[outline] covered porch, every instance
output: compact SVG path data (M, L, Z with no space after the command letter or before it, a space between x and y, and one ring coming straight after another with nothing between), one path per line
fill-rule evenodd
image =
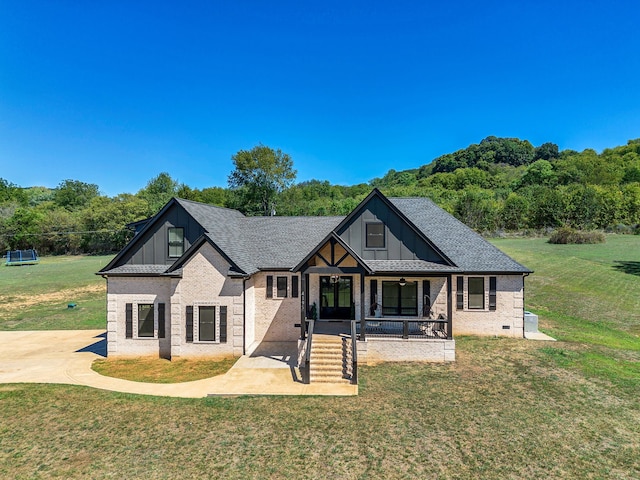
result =
M339 381L348 380L357 384L357 365L386 361L451 361L455 359L455 343L452 337L452 274L457 267L421 260L364 260L337 235L331 234L294 269L301 274L299 363L309 372L307 381ZM333 351L329 352L327 334L342 338L342 348L337 341ZM314 334L326 344L321 348L315 345Z
M359 340L384 337L423 340L452 338L452 309L451 276L416 273L404 276L386 274L341 272L337 274L335 270L326 275L321 272L302 274L301 317L301 339L306 337L309 320L314 320L317 328L332 330L331 324L341 325L343 331L351 320L356 320L356 334Z

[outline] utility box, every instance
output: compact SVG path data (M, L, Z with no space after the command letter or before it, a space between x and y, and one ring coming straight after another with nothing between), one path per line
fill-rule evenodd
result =
M534 333L538 332L538 316L528 311L524 311L524 333Z

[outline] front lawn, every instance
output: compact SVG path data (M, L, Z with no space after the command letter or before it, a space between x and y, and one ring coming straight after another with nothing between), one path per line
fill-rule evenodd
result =
M229 358L213 360L203 359L176 359L171 361L160 358L141 357L143 358L132 358L98 359L93 362L92 369L103 375L139 382L162 383L177 383L198 380L223 374L227 372L237 360L236 358Z
M395 479L420 478L483 479L639 479L640 475L640 279L636 266L640 252L640 236L608 236L605 245L548 245L544 239L498 240L494 243L536 272L526 280L526 306L540 315L541 328L559 342L467 337L456 338L456 362L452 364L385 364L360 369L359 397L258 397L183 399L127 395L65 385L0 385L0 478L224 478Z

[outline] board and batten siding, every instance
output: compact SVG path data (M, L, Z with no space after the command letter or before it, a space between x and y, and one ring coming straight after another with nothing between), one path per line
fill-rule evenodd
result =
M137 246L129 254L129 258L124 263L134 265L170 265L177 259L174 257L169 257L168 248L168 229L175 227L184 228L184 252L204 233L203 229L179 204L175 204L167 210L151 229L141 234L143 237L137 242Z
M393 211L379 198L373 197L365 206L359 215L353 218L337 233L363 260L412 260L419 259L439 263L445 263L439 254L421 238L415 232L398 214ZM382 222L385 227L385 248L366 248L365 238L366 226L368 222Z

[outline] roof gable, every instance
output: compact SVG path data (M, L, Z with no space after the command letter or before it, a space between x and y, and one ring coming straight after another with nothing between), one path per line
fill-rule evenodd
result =
M127 264L150 265L166 265L167 261L166 256L159 253L144 253L145 246L149 245L149 249L165 248L165 243L164 236L164 232L162 226L168 222L171 216L171 224L178 223L182 224L174 226L183 226L182 221L176 222L176 217L184 217L185 221L192 220L194 223L193 234L190 236L192 241L201 235L202 227L193 219L189 215L175 198L172 198L156 215L151 218L146 220L144 226L134 237L114 258L108 265L103 268L100 272L104 272ZM191 243L187 237L185 241L187 249ZM134 258L137 254L140 258Z
M291 270L295 271L299 271L311 266L308 264L312 261L321 263L323 268L332 269L333 267L337 271L345 265L348 268L359 268L363 269L368 273L373 273L367 264L360 258L356 252L333 231L332 231ZM356 264L350 265L349 259Z
M204 234L173 264L167 271L167 273L171 273L180 269L201 249L203 245L208 244L214 248L222 257L226 261L228 262L231 268L230 272L234 275L245 275L246 273L213 241L209 234Z
M530 273L527 268L516 262L427 198L387 198L375 188L347 217L246 217L238 211L175 198L168 202L100 273L107 273L126 264L139 269L141 274L151 269L155 272L163 267L168 274L175 274L192 254L207 241L232 266L229 274L250 275L260 270L299 270L330 241L341 246L365 272L429 271L458 272ZM172 225L185 227L185 253L180 259L170 259L163 256L167 246L167 228ZM386 248L366 248L366 223L381 221L385 226ZM147 253L141 251L147 243L156 246Z
M366 262L370 261L385 260L403 261L408 260L421 260L445 266L455 265L421 230L378 190L374 189L334 231ZM372 223L383 224L384 246L373 247L367 246L367 230Z

